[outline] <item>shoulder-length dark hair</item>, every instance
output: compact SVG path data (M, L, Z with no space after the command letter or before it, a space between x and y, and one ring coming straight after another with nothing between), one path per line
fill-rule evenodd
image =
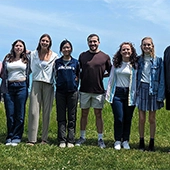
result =
M15 45L19 42L23 44L24 48L23 52L21 53L20 58L21 58L23 63L27 63L28 61L28 59L26 53L26 46L24 42L25 41L23 41L19 39L17 40L14 42L13 41L12 47L9 54L6 55L5 60L9 62L13 62L16 57L16 55L14 49Z
M60 45L60 52L59 50L60 54L62 53L62 49L65 44L68 43L69 44L71 48L71 51L72 53L73 49L71 42L66 39L67 40L63 40Z
M119 47L119 49L116 53L113 58L113 64L115 68L121 67L122 61L121 49L123 45L129 45L131 47L132 53L130 57L130 63L134 69L136 69L137 57L137 55L136 50L132 44L133 43L127 42L123 42Z
M41 49L40 41L41 43L42 38L47 37L48 37L48 38L50 42L48 47L48 51L49 51L52 45L52 40L50 36L51 35L45 34L44 34L40 37L38 45L36 49L39 53Z

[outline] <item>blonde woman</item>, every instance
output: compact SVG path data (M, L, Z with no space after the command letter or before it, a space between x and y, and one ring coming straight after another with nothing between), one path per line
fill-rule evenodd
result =
M139 111L139 133L140 137L139 148L141 150L145 150L144 133L145 124L146 118L146 111L149 111L150 136L150 140L148 150L151 151L155 151L154 142L156 127L156 110L157 110L164 106L164 91L165 87L164 82L164 70L162 58L155 57L155 53L154 46L152 38L148 37L146 37L142 39L141 43L141 47L142 53L139 57L138 62L137 86L137 107Z

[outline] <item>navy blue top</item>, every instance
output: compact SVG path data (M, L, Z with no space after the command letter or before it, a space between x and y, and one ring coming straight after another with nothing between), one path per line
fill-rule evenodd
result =
M79 64L78 60L71 57L71 60L67 62L66 63L63 59L63 56L55 61L56 79L56 91L61 93L65 93L74 92L78 90L79 80L79 73L80 71Z

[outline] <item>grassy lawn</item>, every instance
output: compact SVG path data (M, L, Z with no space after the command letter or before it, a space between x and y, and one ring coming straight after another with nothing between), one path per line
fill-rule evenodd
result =
M138 135L138 115L137 110L135 110L132 124L130 145L132 150L125 150L115 151L113 148L114 139L113 138L113 117L110 105L106 103L103 111L104 127L104 138L107 148L105 149L100 149L97 145L97 135L93 110L90 110L89 119L87 129L87 140L85 144L81 147L67 148L59 148L57 145L57 133L55 106L55 102L52 110L49 133L49 145L42 145L39 143L32 147L26 145L27 137L27 125L28 113L26 114L25 125L25 129L22 143L16 147L4 145L6 134L6 120L3 103L0 103L0 117L1 121L0 126L0 170L47 170L45 169L52 170L95 170L130 169L170 169L170 154L167 152L170 148L170 113L163 108L157 112L157 126L155 143L156 151L154 152L142 152L137 149L138 145L139 136ZM76 138L80 137L79 136L80 109L78 106L77 119L77 129ZM145 134L146 138L147 146L149 142L149 132L148 123L147 121ZM40 143L41 131L41 120L40 125L38 139Z

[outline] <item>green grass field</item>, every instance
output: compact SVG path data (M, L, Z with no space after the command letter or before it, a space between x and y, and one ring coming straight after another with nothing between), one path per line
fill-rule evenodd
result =
M132 124L130 145L132 150L123 150L117 151L113 149L113 145L114 141L113 136L113 117L110 105L106 103L103 111L104 127L104 138L106 146L106 149L100 149L97 145L97 134L95 124L95 120L93 110L90 110L89 119L87 129L87 140L85 144L80 147L68 148L59 148L57 145L57 132L55 104L54 102L51 118L49 133L49 145L42 145L39 143L32 147L26 145L27 137L27 125L28 113L26 114L25 123L25 130L23 135L23 139L22 143L15 147L11 146L6 146L4 145L6 134L6 118L3 103L0 103L0 117L1 121L0 126L0 170L69 170L101 170L128 169L126 170L135 169L170 169L170 154L167 152L170 148L170 112L163 108L157 112L157 127L155 141L155 152L143 152L138 150L138 142L139 138L138 131L138 115L137 110L135 110ZM79 136L80 109L78 106L77 119L77 129L76 138L80 137ZM146 125L145 138L148 143L149 141L149 126L147 121ZM41 118L40 123L38 136L38 140L40 143L41 135ZM27 107L27 113L28 111L28 105Z

